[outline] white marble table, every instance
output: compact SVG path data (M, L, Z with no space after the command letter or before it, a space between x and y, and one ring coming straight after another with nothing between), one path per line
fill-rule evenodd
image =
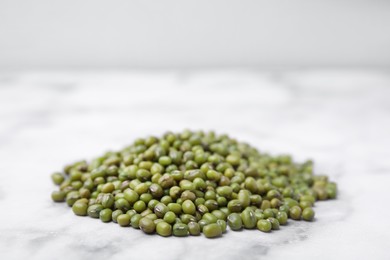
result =
M138 72L114 71L0 73L0 259L185 259L390 259L390 73L385 71L322 71L264 72L252 70L232 70L228 71L168 72ZM266 234L257 231L229 232L221 238L210 240L203 237L171 238L144 235L139 231L87 218L76 217L66 205L53 203L49 197L54 187L48 176L66 163L85 158L92 158L108 150L121 148L139 136L158 135L169 129L180 130L185 128L198 129L212 129L251 143L263 151L294 154L296 160L315 159L317 172L327 174L339 184L339 196L337 200L318 203L315 223L292 222L279 231Z

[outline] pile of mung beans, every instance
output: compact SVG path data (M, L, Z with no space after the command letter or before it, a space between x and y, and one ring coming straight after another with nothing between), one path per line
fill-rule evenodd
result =
M167 132L160 138L152 136L135 140L133 144L117 152L109 152L89 162L82 161L66 166L63 171L52 174L52 180L60 189L51 193L52 200L56 202L66 202L72 209L75 215L99 219L103 222L114 222L123 227L132 227L148 234L156 233L162 237L172 236L182 237L190 235L197 236L203 233L206 238L220 237L228 228L233 231L245 229L257 229L263 232L269 232L279 229L281 225L287 225L288 219L312 221L315 214L313 208L317 200L335 199L338 187L324 175L313 175L313 162L295 163L289 155L273 156L260 152L253 147L224 135L218 135L211 131L207 132L186 130L179 133Z

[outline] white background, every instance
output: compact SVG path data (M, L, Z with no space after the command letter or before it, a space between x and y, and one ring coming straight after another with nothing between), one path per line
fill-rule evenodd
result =
M69 0L65 1L47 0L0 0L0 69L60 68L180 68L219 67L281 67L286 68L306 66L313 67L360 67L364 66L377 67L390 66L390 1L381 0L359 1L333 0L323 1L312 1L216 0L201 0L191 1L175 0L153 1L141 0L137 1L121 0L108 1L98 0Z

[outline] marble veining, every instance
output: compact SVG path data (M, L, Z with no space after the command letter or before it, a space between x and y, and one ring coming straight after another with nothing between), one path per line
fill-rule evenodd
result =
M213 71L83 71L41 71L0 74L0 259L181 259L314 259L390 259L390 211L387 206L390 196L388 186L390 182L390 75L389 71L361 70L328 71L308 70L273 72L250 70L217 70ZM267 234L252 230L237 232L228 231L222 238L209 240L203 237L169 238L146 235L131 228L121 228L117 225L87 218L76 217L66 205L51 203L50 192L55 188L48 176L68 163L80 159L91 158L111 149L119 149L139 136L160 135L166 130L181 130L185 128L214 130L220 133L226 133L270 153L292 153L297 161L312 158L316 163L316 172L327 174L339 184L339 196L337 200L321 202L316 206L316 220L312 223L292 221L280 230Z

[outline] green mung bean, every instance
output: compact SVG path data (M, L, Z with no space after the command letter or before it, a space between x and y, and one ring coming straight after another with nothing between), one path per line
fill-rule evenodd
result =
M324 175L314 175L312 161L297 163L288 155L274 156L260 152L248 144L239 142L225 135L218 135L214 132L192 131L186 130L180 133L168 132L159 138L154 136L145 138L140 138L120 151L108 152L90 162L81 161L66 166L62 172L56 172L51 175L52 182L58 186L58 190L52 192L51 197L54 202L65 202L71 207L75 215L100 218L102 222L113 222L123 226L131 226L148 234L155 233L161 236L183 236L204 234L208 238L218 237L225 233L227 226L232 230L251 229L257 227L260 231L267 232L279 229L281 225L287 225L288 219L312 221L315 215L313 208L318 200L333 199L337 197L337 185Z

